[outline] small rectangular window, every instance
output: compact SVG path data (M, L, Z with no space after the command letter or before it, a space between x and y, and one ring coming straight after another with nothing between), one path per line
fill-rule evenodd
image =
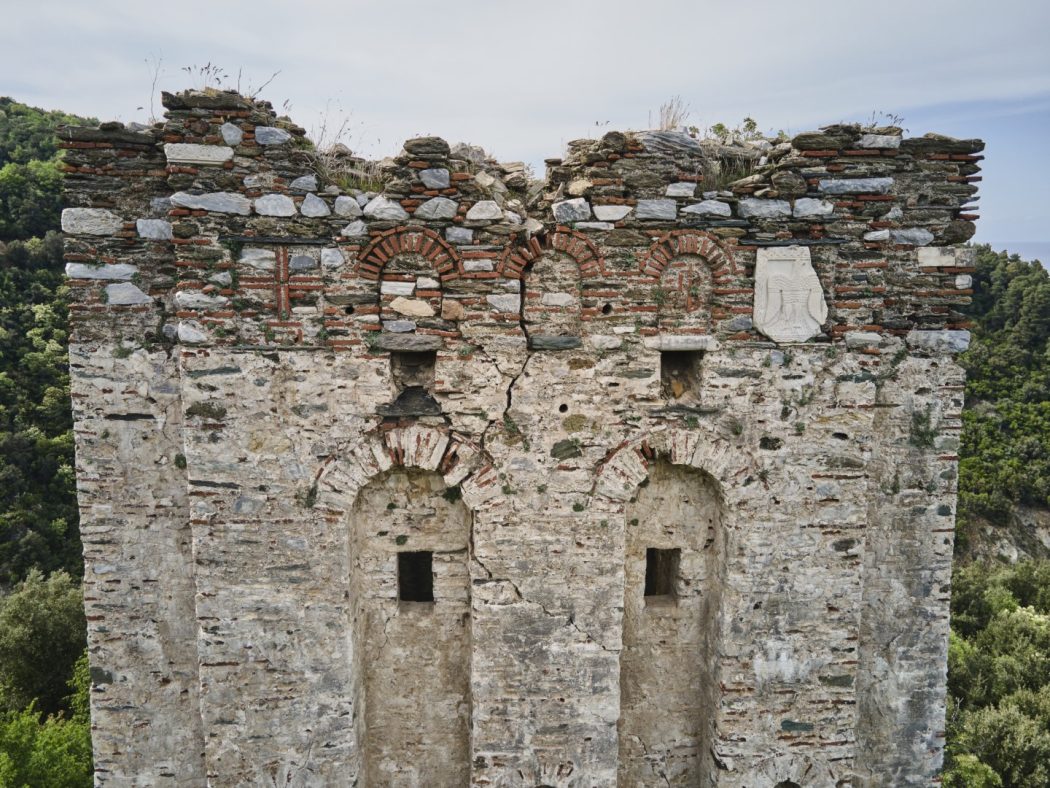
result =
M672 549L648 548L646 552L646 568L644 594L646 598L656 598L673 599L675 595L675 585L678 573L680 550L676 548Z
M704 355L702 351L661 351L661 387L663 395L666 399L685 403L699 402L701 382L701 366Z
M398 552L398 578L399 600L410 602L434 602L433 585L433 553L429 551Z
M398 392L408 388L418 387L428 391L432 389L435 381L436 351L394 351L390 353L391 370L393 379Z

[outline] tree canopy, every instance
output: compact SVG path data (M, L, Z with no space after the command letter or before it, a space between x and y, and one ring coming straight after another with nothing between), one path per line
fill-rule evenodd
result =
M972 523L978 518L1005 525L1014 506L1050 507L1050 275L1039 263L1022 261L1017 255L993 251L987 246L977 246L973 301L967 311L974 322L971 348L959 358L967 373L959 483L960 499L959 548L968 548Z

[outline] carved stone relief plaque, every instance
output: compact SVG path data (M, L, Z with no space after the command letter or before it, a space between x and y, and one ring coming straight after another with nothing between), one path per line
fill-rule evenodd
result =
M828 316L828 309L820 282L811 264L810 251L807 247L759 248L755 273L755 290L753 320L755 328L777 343L804 342L819 334L821 326Z

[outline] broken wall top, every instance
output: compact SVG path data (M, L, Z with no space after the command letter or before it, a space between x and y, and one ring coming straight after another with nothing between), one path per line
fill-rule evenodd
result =
M817 340L964 329L958 307L969 300L969 251L952 247L972 237L980 142L930 135L906 140L897 129L836 125L788 140L721 145L676 132L610 132L598 140L574 140L565 159L549 159L545 183L531 183L523 164L497 164L476 148L427 137L408 140L399 156L375 166L339 151L318 156L299 127L275 116L269 104L222 92L164 94L167 120L148 129L132 130L117 124L61 130L66 180L67 273L78 291L77 313L160 310L161 318L146 340L262 347L320 347L359 351L468 349L486 336L552 350L587 345L600 349L626 334L659 344L659 336L695 336L697 348L728 341L765 340L752 321L755 264L761 250L801 246L819 278L828 305ZM91 333L91 321L80 321L77 330Z

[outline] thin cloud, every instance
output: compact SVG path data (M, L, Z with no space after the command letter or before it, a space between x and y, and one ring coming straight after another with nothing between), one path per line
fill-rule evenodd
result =
M480 144L506 158L541 165L543 158L558 155L567 140L616 128L639 128L673 94L690 104L698 126L755 117L763 128L797 131L840 120L862 120L879 108L907 116L933 106L980 104L993 101L1043 101L1050 92L1050 49L1043 40L1050 25L1050 5L1023 0L1001 0L988 10L963 13L955 0L886 0L877 8L836 0L811 0L803 5L757 0L744 4L685 3L669 0L537 0L513 7L488 0L462 0L454 5L395 0L376 3L317 0L303 4L258 0L252 4L190 0L165 8L109 0L21 3L4 10L8 45L0 53L0 91L30 103L109 119L146 120L152 76L144 61L163 52L160 89L181 90L193 81L179 68L211 62L258 85L278 69L282 73L263 94L279 108L288 100L294 120L311 129L335 103L353 116L354 147L374 156L394 152L405 138L425 132ZM983 125L978 117L967 136L981 136ZM937 129L911 127L913 134Z

